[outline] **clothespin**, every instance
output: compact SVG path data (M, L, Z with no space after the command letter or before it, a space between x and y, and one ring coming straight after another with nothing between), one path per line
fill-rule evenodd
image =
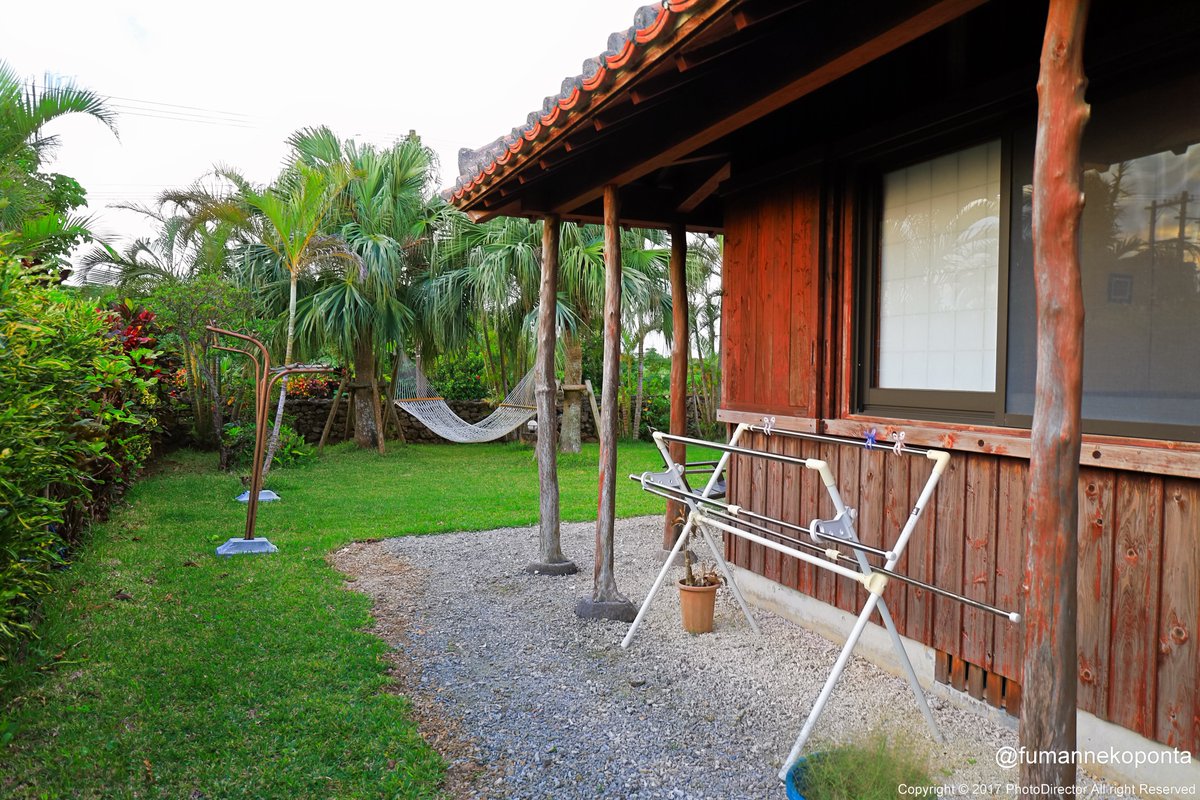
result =
M904 451L904 441L906 436L904 431L900 431L892 433L892 438L895 442L893 450L896 455L901 455Z
M867 431L865 437L866 444L865 446L867 451L872 451L877 442L878 431L874 427Z
M772 429L776 421L775 416L765 416L762 418L763 424L763 431L766 436L770 436L772 433Z

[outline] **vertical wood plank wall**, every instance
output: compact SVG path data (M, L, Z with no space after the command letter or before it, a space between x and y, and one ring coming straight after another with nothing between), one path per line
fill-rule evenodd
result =
M1080 709L1171 746L1200 753L1200 481L1085 467L1080 471L1078 668ZM829 289L829 263L822 245L820 175L813 173L735 197L727 205L724 279L724 407L734 410L806 417L819 417L822 375L838 371L816 357L840 364L840 344L828 341L821 315ZM1021 607L1027 460L957 451L898 568L907 574L1005 608ZM858 536L874 546L894 542L931 467L929 461L756 433L743 438L744 446L829 461L847 504L858 509ZM1022 634L1018 626L894 581L884 596L902 634L1019 682ZM730 501L755 511L800 524L833 514L819 480L810 471L736 456L730 478ZM850 581L739 540L728 545L729 555L737 564L854 614L861 607L866 591Z

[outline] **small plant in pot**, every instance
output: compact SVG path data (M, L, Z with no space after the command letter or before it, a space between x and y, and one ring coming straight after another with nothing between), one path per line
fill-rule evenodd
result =
M685 574L678 582L683 627L687 632L695 634L708 633L713 630L716 590L723 583L715 568L694 568L690 551L685 546L684 550Z
M875 732L862 740L820 752L799 760L787 774L785 782L788 800L889 800L897 796L898 786L908 786L916 794L927 794L935 786L929 775L926 758L903 743L891 740L880 732Z

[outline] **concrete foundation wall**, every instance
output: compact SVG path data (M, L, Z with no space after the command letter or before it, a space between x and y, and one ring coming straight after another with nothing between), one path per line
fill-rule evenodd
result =
M730 564L737 584L749 602L793 621L839 644L844 642L855 621L854 615L743 568ZM1118 784L1150 787L1148 792L1177 793L1181 787L1200 787L1200 762L1193 758L1189 764L1165 764L1160 756L1153 765L1089 764L1085 772ZM1105 753L1111 749L1120 752L1169 753L1170 748L1127 729L1102 720L1089 712L1079 711L1077 715L1077 748L1082 753ZM934 680L934 650L922 643L902 636L903 644L919 681L930 696L937 696L961 708L999 722L1012 729L1017 730L1018 720L1002 711ZM878 624L867 626L854 652L886 671L902 678L903 674L885 629ZM989 753L979 757L994 757Z

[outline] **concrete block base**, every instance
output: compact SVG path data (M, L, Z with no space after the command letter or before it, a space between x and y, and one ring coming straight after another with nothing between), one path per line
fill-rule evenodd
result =
M547 562L531 561L525 566L524 571L529 574L558 576L574 574L578 572L578 567L572 560L566 560L561 562Z
M597 620L602 619L626 622L632 622L636 617L637 609L630 600L612 601L598 601L590 597L583 597L576 605L575 612L579 618Z
M238 537L228 540L216 549L216 555L221 556L231 556L241 554L265 554L278 552L278 548L264 538L246 539Z
M260 503L277 501L282 499L279 495L273 491L269 490L260 490L258 500ZM244 503L248 503L250 494L248 489L236 498L238 502Z

